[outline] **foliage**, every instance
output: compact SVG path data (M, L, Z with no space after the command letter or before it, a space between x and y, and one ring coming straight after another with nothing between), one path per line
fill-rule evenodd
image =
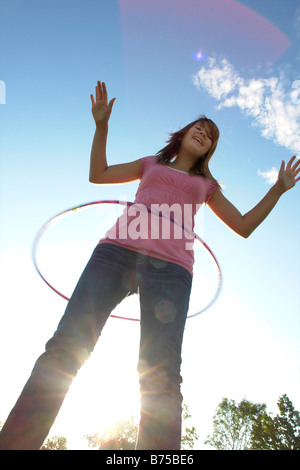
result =
M89 447L97 448L100 450L134 450L138 433L138 426L134 421L133 416L128 420L119 421L113 426L104 430L101 434L97 433L85 436L88 441ZM185 427L184 433L182 437L181 444L181 449L193 448L195 441L199 439L194 426L190 428ZM187 405L183 405L183 422L184 422L191 417Z
M41 450L68 450L67 447L67 440L65 437L59 436L54 436L52 437L47 439L47 440L40 449Z
M193 449L195 441L199 439L199 437L196 431L196 428L193 426L190 428L186 426L184 430L184 432L181 439L181 448L182 450L189 449ZM190 418L192 417L189 413L188 407L185 403L183 406L183 423Z
M251 444L253 450L300 450L300 425L299 412L295 411L293 404L285 394L279 398L277 405L280 413L273 417L265 412L257 418L253 426Z
M100 450L134 450L137 436L138 429L138 425L134 423L133 416L130 419L119 421L113 426L106 429L100 434L98 432L91 435L85 436L88 441L89 447L97 448Z
M300 450L300 427L299 412L295 411L293 404L285 394L279 398L277 405L280 413L273 417L272 414L268 414L266 408L266 404L255 404L245 399L238 403L225 397L218 406L213 419L214 430L213 435L208 437L205 443L209 444L219 450Z
M214 430L212 436L208 436L205 443L219 450L300 450L300 413L296 410L286 394L280 397L277 403L279 411L277 415L267 414L266 404L256 404L244 399L240 403L224 398L218 406L213 419ZM134 450L138 432L138 427L132 416L130 419L121 421L106 430L101 434L97 433L85 436L88 441L89 447L96 448L100 450ZM193 449L195 442L199 437L194 426L190 427L185 426L181 442L181 449ZM67 438L60 436L54 436L47 439L40 450L67 450ZM191 417L187 405L183 405L183 425ZM0 421L0 431L3 426Z
M267 405L261 404L255 404L245 399L243 399L238 405L235 401L224 398L218 406L213 419L214 430L212 436L208 436L205 442L218 450L245 450L251 448L251 443L252 429L254 420L264 413Z

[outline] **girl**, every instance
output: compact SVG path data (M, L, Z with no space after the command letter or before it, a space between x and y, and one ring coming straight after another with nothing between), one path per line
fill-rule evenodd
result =
M182 398L180 384L181 347L192 281L193 253L187 247L185 237L164 237L151 227L146 236L138 237L129 230L133 216L125 219L126 228L121 237L122 217L118 220L117 227L100 241L80 278L54 335L47 343L45 352L38 359L30 377L0 434L0 449L40 449L54 421L70 385L78 370L91 353L111 312L122 299L133 292L139 290L141 311L141 334L138 366L141 395L141 413L137 449L166 450L180 450ZM217 182L210 173L208 164L217 146L219 131L215 124L209 119L202 117L171 135L168 145L155 156L146 157L130 163L108 166L106 158L106 145L109 120L115 99L108 102L106 85L98 81L95 97L91 94L92 110L96 128L91 154L90 171L90 182L97 184L123 183L141 179L135 202L149 206L163 203L168 209L175 205L184 211L186 204L190 208L193 218L200 204L206 203L219 218L240 236L247 238L268 215L284 192L292 188L299 179L299 161L295 163L295 155L286 166L282 161L277 181L262 200L244 216L224 197Z

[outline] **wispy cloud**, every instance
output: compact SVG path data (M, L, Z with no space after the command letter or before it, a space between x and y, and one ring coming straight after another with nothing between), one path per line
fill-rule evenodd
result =
M262 172L259 168L257 172L259 176L262 176L265 180L266 184L270 184L270 185L274 184L277 180L278 175L278 171L277 168L273 167L272 168L270 171Z
M218 59L210 57L193 78L193 83L198 89L203 88L214 98L219 101L218 109L226 107L230 108L235 106L239 107L242 113L252 118L252 124L259 127L262 135L267 139L271 139L278 144L297 154L300 154L300 99L295 99L295 91L292 87L292 83L282 71L279 77L261 78L253 78L247 79L241 76L231 63L225 59Z

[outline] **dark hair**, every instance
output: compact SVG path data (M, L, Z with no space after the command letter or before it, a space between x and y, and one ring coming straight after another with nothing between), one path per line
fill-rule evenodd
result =
M212 139L212 145L208 152L204 156L200 157L189 171L190 174L204 176L216 183L220 187L219 183L215 180L210 171L208 165L210 160L216 149L219 137L219 130L215 123L210 119L203 115L200 116L200 117L183 128L176 132L170 134L167 145L157 153L157 162L165 165L171 161L177 155L181 145L181 141L185 134L198 122L209 128L210 135Z

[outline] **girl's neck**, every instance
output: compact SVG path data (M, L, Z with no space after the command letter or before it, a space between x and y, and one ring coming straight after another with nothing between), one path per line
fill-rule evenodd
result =
M189 172L190 169L194 166L195 162L196 161L192 158L190 158L186 155L182 155L178 154L176 157L176 159L172 162L169 163L169 166L175 169L185 172Z

